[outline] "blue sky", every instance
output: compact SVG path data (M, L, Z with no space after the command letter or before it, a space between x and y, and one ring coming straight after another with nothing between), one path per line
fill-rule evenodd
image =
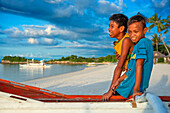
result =
M156 11L160 17L161 15L161 19L165 19L169 15L170 9L170 1L166 0L102 0L0 0L0 58L7 55L27 57L35 58L56 59L60 58L64 56L74 55L86 57L97 57L110 55L114 54L113 51L113 46L112 44L115 39L111 39L108 34L108 30L109 18L112 14L118 13L122 13L126 15L130 18L131 16L135 15L139 12L147 17L151 17ZM170 33L165 34L167 35L163 35L165 42L170 46ZM157 32L153 29L151 32L146 34L146 37L151 39L151 35Z

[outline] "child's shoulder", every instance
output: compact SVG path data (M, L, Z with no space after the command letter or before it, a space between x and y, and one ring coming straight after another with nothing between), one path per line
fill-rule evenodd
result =
M147 49L148 48L152 48L152 41L150 39L146 38L141 38L143 39L140 39L138 43L136 45L137 48L143 48Z
M125 37L123 40L123 43L131 43L132 42L130 38L129 37Z
M145 42L151 42L151 40L147 38L144 38L140 39L138 43L145 43L143 42L147 43Z

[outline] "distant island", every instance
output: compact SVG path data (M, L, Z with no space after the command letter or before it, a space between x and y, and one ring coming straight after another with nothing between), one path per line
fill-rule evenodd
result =
M48 64L88 64L90 62L100 63L111 62L117 62L117 58L116 60L115 55L109 55L104 57L94 58L96 57L89 58L81 57L81 56L79 57L75 55L70 55L72 56L63 57L60 59L52 59L48 61L44 61ZM26 59L25 57L13 56L4 56L1 62L1 64L27 64L25 63L30 62L33 60L31 59ZM33 61L38 63L41 61L35 60Z

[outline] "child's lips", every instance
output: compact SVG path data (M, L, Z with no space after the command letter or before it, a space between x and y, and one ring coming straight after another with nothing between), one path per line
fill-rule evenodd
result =
M113 32L109 32L109 35L113 35Z
M134 37L130 39L133 41L135 41L137 39Z

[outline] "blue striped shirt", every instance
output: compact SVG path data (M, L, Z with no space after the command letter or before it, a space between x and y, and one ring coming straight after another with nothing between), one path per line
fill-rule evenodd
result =
M133 94L134 85L135 85L136 68L136 60L139 59L144 59L143 69L142 74L142 78L140 87L140 91L143 92L148 88L150 77L152 71L153 63L153 49L151 40L150 40L146 38L141 38L138 43L134 46L131 58L129 63L127 67L128 67L128 70L126 74L127 76L120 84L116 91L122 96L126 98Z

